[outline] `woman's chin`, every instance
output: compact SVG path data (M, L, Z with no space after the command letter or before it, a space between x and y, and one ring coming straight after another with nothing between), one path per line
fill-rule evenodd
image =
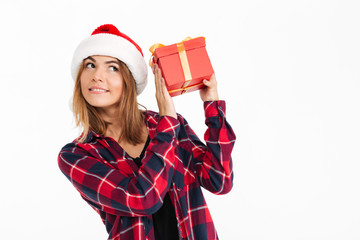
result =
M94 107L97 108L107 109L116 108L119 106L119 103L111 102L112 103L108 102L92 101L88 102L89 104Z

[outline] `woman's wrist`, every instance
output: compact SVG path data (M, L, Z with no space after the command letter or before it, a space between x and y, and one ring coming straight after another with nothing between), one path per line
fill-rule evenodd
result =
M203 103L204 102L209 101L218 101L219 99L218 95L219 94L216 93L212 94L202 98Z

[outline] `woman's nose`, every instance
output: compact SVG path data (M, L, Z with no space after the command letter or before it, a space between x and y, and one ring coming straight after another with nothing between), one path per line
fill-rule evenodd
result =
M101 83L104 79L104 74L102 69L98 68L99 69L96 69L93 76L93 80L96 81L101 81Z

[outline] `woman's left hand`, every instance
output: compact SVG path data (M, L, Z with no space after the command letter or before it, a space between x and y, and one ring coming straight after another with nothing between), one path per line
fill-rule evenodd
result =
M203 82L206 87L202 89L200 89L200 96L203 102L204 101L215 101L219 100L217 87L217 83L216 78L214 73L209 80L204 79Z

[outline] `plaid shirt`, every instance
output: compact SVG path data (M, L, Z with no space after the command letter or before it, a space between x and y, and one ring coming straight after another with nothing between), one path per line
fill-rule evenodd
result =
M218 239L217 234L200 186L216 194L225 194L231 190L233 177L231 154L235 139L235 134L225 118L225 101L204 102L206 122L208 128L205 135L206 146L202 143L182 116L178 114L178 119L167 116L161 116L157 113L148 110L145 115L146 124L151 140L142 160L142 165L139 169L131 157L126 153L114 139L100 135L91 131L84 143L79 143L77 139L63 147L59 154L58 163L61 170L79 192L81 196L101 217L109 234L109 239L114 240L124 239L147 240L154 240L154 233L152 216L162 205L164 196L168 192L174 207L178 225L179 239L190 239L195 240Z

